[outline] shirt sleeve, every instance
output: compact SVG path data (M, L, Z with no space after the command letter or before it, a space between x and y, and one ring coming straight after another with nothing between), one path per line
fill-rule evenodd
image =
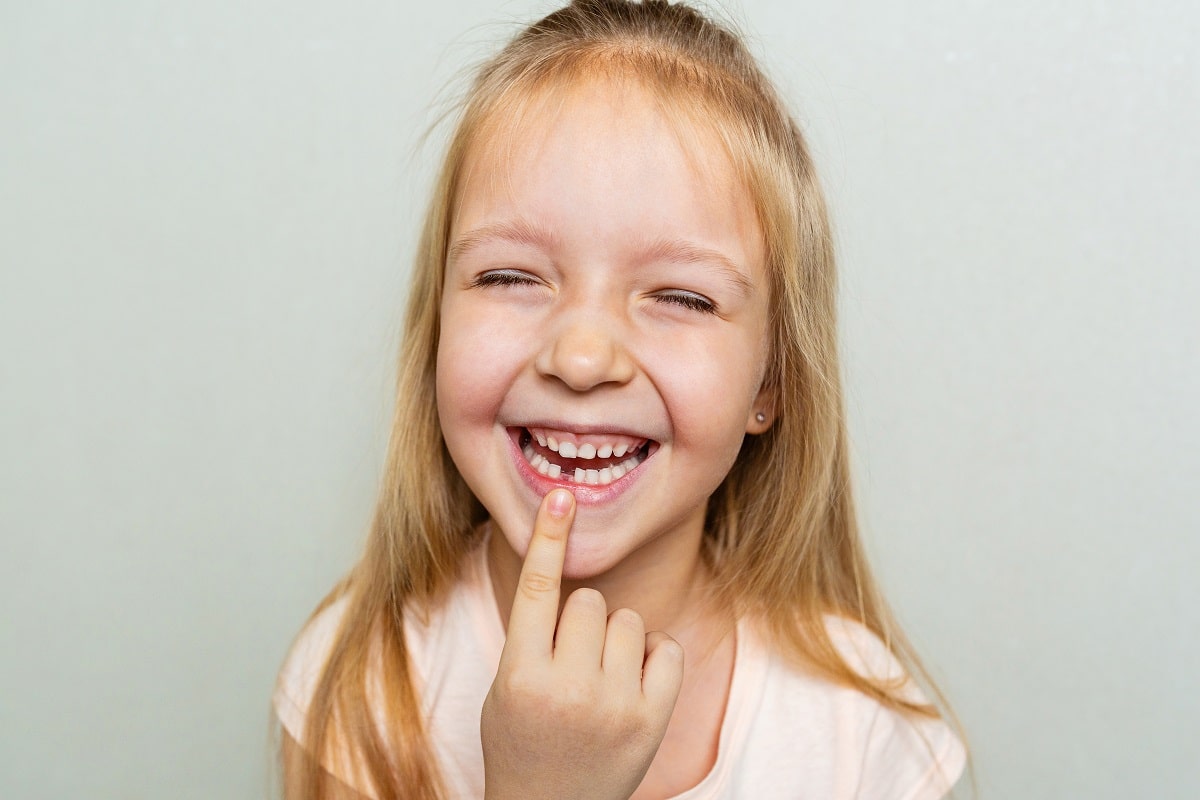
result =
M860 717L863 747L856 797L866 800L888 798L898 800L939 800L949 793L962 774L966 761L965 747L945 720L905 713L860 696L871 708L871 712ZM905 681L900 693L907 701L926 703L924 695L886 646L874 634L855 622L841 620L829 626L832 639L850 666L863 675L875 679Z
M866 800L877 798L896 798L900 800L939 800L947 795L962 774L965 764L965 748L943 720L917 718L880 706L868 735L857 796Z
M346 604L345 598L340 598L309 621L295 641L278 676L273 697L273 706L282 726L293 739L303 745L306 719L310 705L342 619Z
M344 596L336 600L310 620L298 636L279 674L273 698L273 705L282 727L301 747L307 748L305 731L311 705L348 605L348 597ZM332 754L327 752L322 755L321 766L332 776L364 798L378 798L379 794L369 774L354 765L358 763L346 753ZM368 695L373 691L369 685Z

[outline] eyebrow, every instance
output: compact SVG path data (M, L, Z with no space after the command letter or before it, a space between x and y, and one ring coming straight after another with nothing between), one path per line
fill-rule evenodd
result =
M552 246L556 241L554 234L549 230L522 219L489 224L469 231L456 239L449 248L447 254L447 263L453 263L471 251L489 242L497 240L518 244L544 248Z
M687 241L662 239L654 241L644 252L648 260L659 260L685 264L712 265L727 282L734 291L744 297L750 297L754 292L754 284L735 263L720 251L699 246Z

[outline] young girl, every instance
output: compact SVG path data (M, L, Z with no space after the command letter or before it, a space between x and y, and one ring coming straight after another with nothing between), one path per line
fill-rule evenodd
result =
M470 90L429 210L410 297L386 477L367 549L360 563L320 606L296 642L280 677L274 703L282 724L285 786L288 798L938 798L947 793L964 766L964 747L907 676L922 672L875 590L856 532L836 349L834 266L824 204L805 144L774 90L736 37L681 4L580 0L530 26L482 70Z

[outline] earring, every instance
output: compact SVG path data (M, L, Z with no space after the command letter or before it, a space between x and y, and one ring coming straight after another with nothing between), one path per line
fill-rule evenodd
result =
M766 422L766 416L762 411L755 413L755 418L757 422L761 424Z

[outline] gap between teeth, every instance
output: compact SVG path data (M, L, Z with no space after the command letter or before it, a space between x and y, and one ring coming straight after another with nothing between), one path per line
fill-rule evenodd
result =
M564 473L560 465L551 463L540 454L536 452L527 444L522 451L529 464L541 474L553 479L563 479L586 485L606 485L622 477L640 464L642 459L635 453L623 462L599 470L576 468L573 473ZM584 444L579 450L592 449L591 445Z

